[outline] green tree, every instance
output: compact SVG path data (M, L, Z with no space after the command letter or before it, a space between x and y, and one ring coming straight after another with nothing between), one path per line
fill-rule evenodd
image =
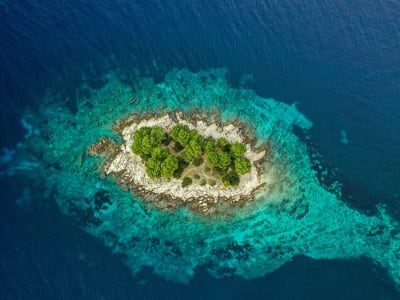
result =
M175 171L177 170L179 166L178 159L172 155L169 155L161 164L161 175L166 178L169 179L173 176Z
M194 139L190 140L190 141L186 148L185 146L185 151L183 157L185 161L189 163L190 162L203 154L202 143L202 139L196 139L198 138Z
M217 151L218 155L218 163L217 167L223 170L227 170L231 164L231 158L229 154L230 153L225 152L221 150L219 150Z
M230 149L230 153L232 157L239 157L243 155L246 151L246 145L238 142L234 142L231 146Z
M185 150L183 154L183 158L186 163L190 163L195 157L195 154L192 148L188 147L186 148L185 149Z
M156 147L152 150L151 157L158 160L162 161L166 159L169 155L171 155L169 150L163 148L159 146L157 147Z
M225 146L229 145L229 143L227 139L222 137L220 138L218 138L217 142L217 146L221 148L225 147Z
M166 139L166 134L164 130L161 127L157 126L153 126L152 128L151 126L151 130L150 134L159 144Z
M209 164L213 167L216 167L218 165L219 159L217 151L213 150L213 151L208 152L207 156L207 160Z
M235 159L235 171L239 174L243 175L249 172L251 168L251 166L250 162L247 158L241 157L239 157Z
M133 139L132 150L135 154L140 155L150 155L155 147L160 146L162 141L166 139L166 135L162 128L158 126L152 127L142 127L135 131L133 135Z
M215 151L215 139L211 137L206 139L205 138L203 145L206 152L209 153Z
M146 154L143 151L142 142L143 144L143 138L150 135L151 131L151 128L149 127L141 127L141 128L135 131L133 135L133 139L132 150L135 154L140 155Z
M174 125L172 129L170 134L172 138L183 146L185 147L189 142L190 138L190 131L188 126L187 125L178 123L179 124Z
M146 163L146 172L149 177L153 179L162 177L161 176L161 161L150 157Z
M219 168L219 169L223 170L227 170L231 164L231 159L230 154L221 150L217 150L211 152L207 154L207 160L209 164L213 167Z
M151 135L147 135L143 137L141 147L143 154L151 154L152 152L155 147L159 146L159 144L156 139L152 136Z

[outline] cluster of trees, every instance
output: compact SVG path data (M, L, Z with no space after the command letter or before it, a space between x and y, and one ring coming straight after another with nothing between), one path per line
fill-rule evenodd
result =
M190 130L187 125L179 123L173 126L169 135L159 126L147 127L143 127L134 132L133 139L132 151L143 158L146 164L146 171L150 178L161 178L159 177L171 178L178 173L182 164L188 164L192 162L197 166L203 162L202 155L206 154L208 164L216 170L223 178L224 186L235 185L239 183L239 176L247 173L251 170L251 165L249 160L242 155L246 152L246 145L236 142L231 144L224 138L215 139L211 137L204 139L202 135L195 129ZM175 142L174 151L178 152L179 159L166 148L162 146L162 143L172 138Z
M220 138L216 140L213 138L207 138L204 143L204 148L207 153L207 160L209 164L213 167L217 169L220 174L223 175L222 181L225 186L235 185L239 184L240 179L238 174L243 175L250 172L251 166L250 161L242 155L246 152L246 147L244 144L237 142L231 144L224 138Z
M161 127L157 126L151 127L142 127L134 132L133 137L134 142L132 146L132 150L135 154L139 155L146 160L152 153L153 149L161 145L161 142L166 139L166 135L164 131Z
M184 124L178 124L174 125L172 129L170 134L173 140L179 143L184 149L183 158L186 163L190 163L191 162L203 154L203 143L204 141L202 135L199 134L197 130L194 129L190 130L188 126Z
M168 179L172 178L172 177L179 166L179 161L169 150L161 147L161 143L167 138L166 133L158 126L152 127L142 127L136 131L133 134L134 141L132 145L132 150L135 154L139 155L144 159L147 173L149 177L154 179L164 177Z

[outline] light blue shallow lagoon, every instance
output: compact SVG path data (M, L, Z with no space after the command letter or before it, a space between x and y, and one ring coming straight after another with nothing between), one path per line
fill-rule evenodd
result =
M75 1L0 2L1 128L0 154L1 218L0 299L365 299L400 299L400 196L399 192L400 162L398 155L400 140L400 69L399 52L400 6L395 2L383 1L372 4L352 2L286 2L256 1L242 2L126 1L115 2ZM114 123L130 114L166 113L178 109L188 115L194 112L218 117L224 122L239 120L251 127L259 143L268 143L262 179L266 183L245 206L227 208L223 213L205 216L191 210L189 205L169 210L158 210L132 191L121 189L112 176L104 176L100 169L102 159L88 155L88 148L103 136L121 144L122 138L111 129Z

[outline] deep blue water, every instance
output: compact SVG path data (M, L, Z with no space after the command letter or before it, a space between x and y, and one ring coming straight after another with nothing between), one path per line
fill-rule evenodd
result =
M173 67L195 70L217 67L228 67L231 84L238 85L242 74L252 74L250 85L259 95L287 102L299 102L298 108L314 123L310 145L320 152L326 164L336 170L337 178L344 183L345 197L352 206L373 214L376 203L386 203L392 215L400 220L400 157L400 1L251 1L69 1L0 1L0 67L1 131L0 148L13 146L22 139L24 133L19 120L25 106L38 106L47 88L62 90L73 98L73 89L82 81L82 72L95 79L97 75L117 67L128 73L136 67L158 79ZM142 276L147 284L139 285L133 281L127 268L98 241L84 233L66 217L62 217L54 203L41 203L39 190L33 197L33 203L22 208L15 203L22 189L3 179L1 183L0 222L0 293L3 299L137 299L239 299L245 298L298 299L400 299L386 273L367 259L356 261L315 261L301 256L265 278L249 281L238 278L212 279L202 270L189 286L174 284L152 276L150 270L144 270ZM340 130L346 130L349 145L340 143Z

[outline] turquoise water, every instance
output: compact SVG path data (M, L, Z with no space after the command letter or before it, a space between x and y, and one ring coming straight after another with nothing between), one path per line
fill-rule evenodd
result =
M400 198L398 190L400 174L399 59L400 5L395 1L309 1L306 5L301 1L130 1L22 1L0 1L0 299L147 299L398 299L397 251ZM233 217L205 221L183 209L171 214L161 214L141 204L140 199L120 191L110 178L101 179L97 169L99 161L84 155L85 147L105 134L119 140L108 127L113 121L132 111L153 109L159 112L178 107L208 109L210 105L218 107L225 120L239 116L253 124L259 138L271 141L273 146L266 169L274 179L256 200L241 210L229 212ZM205 82L195 74L204 69ZM222 66L227 71L214 71Z
M151 78L139 76L128 79L115 72L104 74L102 87L94 88L85 83L78 89L74 110L56 94L48 94L39 110L28 110L22 118L26 132L24 144L17 147L4 175L14 176L16 181L29 179L32 185L40 190L44 199L55 199L62 213L76 221L83 230L101 240L112 252L123 255L125 263L134 276L147 266L162 278L176 282L187 283L194 277L196 268L207 266L207 271L216 278L235 275L248 279L261 277L279 268L297 255L303 255L316 259L347 259L367 256L387 270L395 283L400 285L400 241L399 224L387 214L384 207L380 206L376 215L369 216L349 207L342 199L340 182L333 181L328 185L319 182L332 175L318 162L317 153L310 153L305 143L293 132L295 127L306 136L313 124L292 105L257 96L251 89L233 89L226 80L224 68L195 73L175 69L168 73L162 82L155 84ZM170 212L160 211L145 205L141 199L128 191L122 191L116 183L100 174L99 159L87 156L87 148L103 135L118 140L122 139L110 130L112 123L130 113L165 112L180 108L187 113L194 109L219 110L222 120L229 121L238 118L251 124L259 141L268 143L269 149L264 172L266 187L256 194L255 200L242 207L228 210L226 214L205 218L185 208ZM315 169L316 165L321 170L320 177ZM28 201L22 197L19 201Z

